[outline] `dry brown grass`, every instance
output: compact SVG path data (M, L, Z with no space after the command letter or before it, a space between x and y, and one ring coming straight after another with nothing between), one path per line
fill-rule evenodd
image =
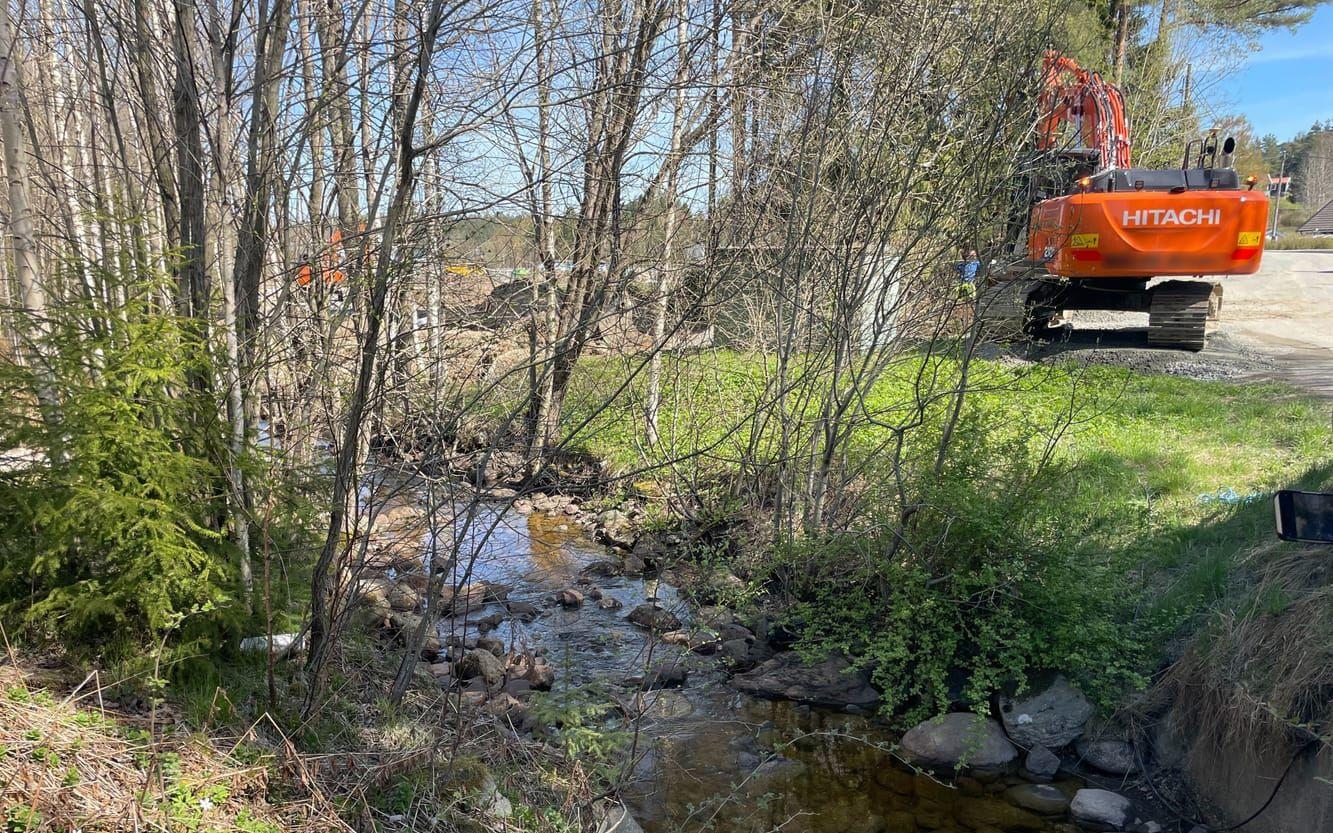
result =
M11 661L0 672L0 802L11 830L156 831L201 829L247 833L347 830L316 786L299 799L276 803L269 800L272 757L242 760L240 740L228 741L188 731L171 708L164 705L143 715L120 711L109 706L105 691L92 676L62 695L59 677Z
M469 706L455 693L444 693L429 679L412 688L402 706L388 710L379 701L388 657L373 649L362 667L341 661L344 683L331 697L326 710L354 715L312 752L276 723L262 707L235 710L247 723L205 721L207 729L189 725L183 713L168 702L153 708L124 695L126 688L75 675L64 664L48 670L16 653L0 654L0 822L10 831L153 831L231 833L379 830L482 833L517 829L512 822L486 814L494 789L543 815L523 829L542 831L585 825L593 793L585 772L556 749L521 736L495 711ZM291 714L288 702L278 712ZM229 696L219 688L218 701Z
M1333 547L1304 547L1276 543L1257 548L1242 564L1250 578L1228 609L1221 610L1192 640L1181 659L1175 663L1156 690L1163 699L1173 700L1202 738L1229 745L1237 744L1256 753L1311 741L1329 743L1333 733Z

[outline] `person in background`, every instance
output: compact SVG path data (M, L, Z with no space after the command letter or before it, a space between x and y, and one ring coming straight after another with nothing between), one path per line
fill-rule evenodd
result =
M958 274L958 293L960 298L970 298L975 296L976 289L975 285L980 264L976 249L968 249L963 260L955 264L955 269Z

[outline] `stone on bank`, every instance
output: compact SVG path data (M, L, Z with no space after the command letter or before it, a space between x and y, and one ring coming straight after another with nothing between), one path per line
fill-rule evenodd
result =
M952 713L919 724L904 735L901 744L902 751L911 763L928 768L949 769L965 768L973 771L985 773L1002 771L1012 765L1018 757L1018 751L1006 737L1002 728L996 721L971 713Z

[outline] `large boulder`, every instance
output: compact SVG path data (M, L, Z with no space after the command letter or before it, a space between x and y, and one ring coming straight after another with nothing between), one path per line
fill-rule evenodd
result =
M1010 766L1018 757L1018 751L1006 737L1001 727L996 721L971 713L952 713L919 724L904 735L900 747L910 762L919 766L944 769L965 768L981 772L1000 771Z
M1115 829L1122 829L1129 819L1132 807L1130 800L1116 793L1107 790L1086 788L1077 791L1070 805L1070 812L1074 819L1080 822L1103 825Z
M681 624L678 618L671 612L651 602L645 602L635 607L626 618L632 623L650 630L659 631L672 631L680 628Z
M362 578L356 585L355 596L358 605L371 612L372 619L386 620L393 611L389 596L394 583L387 578L376 576Z
M634 819L623 805L615 805L597 827L597 833L643 833L643 829Z
M413 638L418 628L422 624L423 617L413 613L395 611L389 617L390 626L399 640L404 643ZM423 653L438 653L443 646L435 627L428 624L425 629L425 634L421 649Z
M567 588L558 592L555 597L556 602L563 607L568 608L576 608L582 605L584 601L584 594L573 588Z
M1024 748L1043 746L1049 749L1057 749L1070 743L1080 736L1095 710L1093 704L1061 674L1035 678L1027 693L1021 696L998 695L999 713L1005 729L1014 743Z
M1099 770L1114 775L1125 775L1136 769L1136 757L1134 749L1130 743L1120 740L1081 740L1074 746L1082 761L1089 764Z
M1024 762L1025 774L1033 780L1041 782L1047 782L1053 780L1058 773L1061 761L1054 753L1042 746L1035 746L1028 753Z
M614 577L621 574L621 565L617 562L609 560L597 560L588 564L580 570L580 576L584 578L592 578L597 577L601 578Z
M491 592L485 582L473 582L461 586L457 588L447 585L441 590L442 611L456 616L463 615L471 611L479 610L487 604L487 599Z
M463 679L470 679L479 678L483 679L487 686L497 686L503 681L505 674L505 663L488 650L475 649L465 654L459 661L456 666L459 677Z
M879 692L870 685L868 676L864 671L853 669L844 657L835 656L814 664L806 664L795 652L787 652L767 660L751 671L734 676L731 680L732 685L743 692L764 698L791 700L817 705L841 708L847 706L872 707L879 702Z
M688 677L688 669L683 665L672 662L664 662L653 666L643 678L640 686L643 691L656 689L679 688L684 686Z
M510 600L505 603L506 608L510 615L515 617L525 622L529 622L537 618L541 612L541 608L533 602L522 600Z
M733 639L720 643L719 650L725 660L736 670L745 671L773 658L775 651L766 643L754 642L744 639Z
M554 682L555 673L553 667L544 658L527 652L513 654L508 660L508 672L510 679L521 679L529 683L531 688L535 690L550 690Z
M638 534L630 517L624 513L614 509L602 512L597 518L597 536L599 540L611 546L626 550L631 550L638 538Z

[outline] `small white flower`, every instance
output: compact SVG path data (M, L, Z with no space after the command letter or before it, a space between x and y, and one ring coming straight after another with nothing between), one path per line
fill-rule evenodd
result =
M212 801L209 797L205 796L199 800L200 807L203 811L207 811L213 809L214 805Z

